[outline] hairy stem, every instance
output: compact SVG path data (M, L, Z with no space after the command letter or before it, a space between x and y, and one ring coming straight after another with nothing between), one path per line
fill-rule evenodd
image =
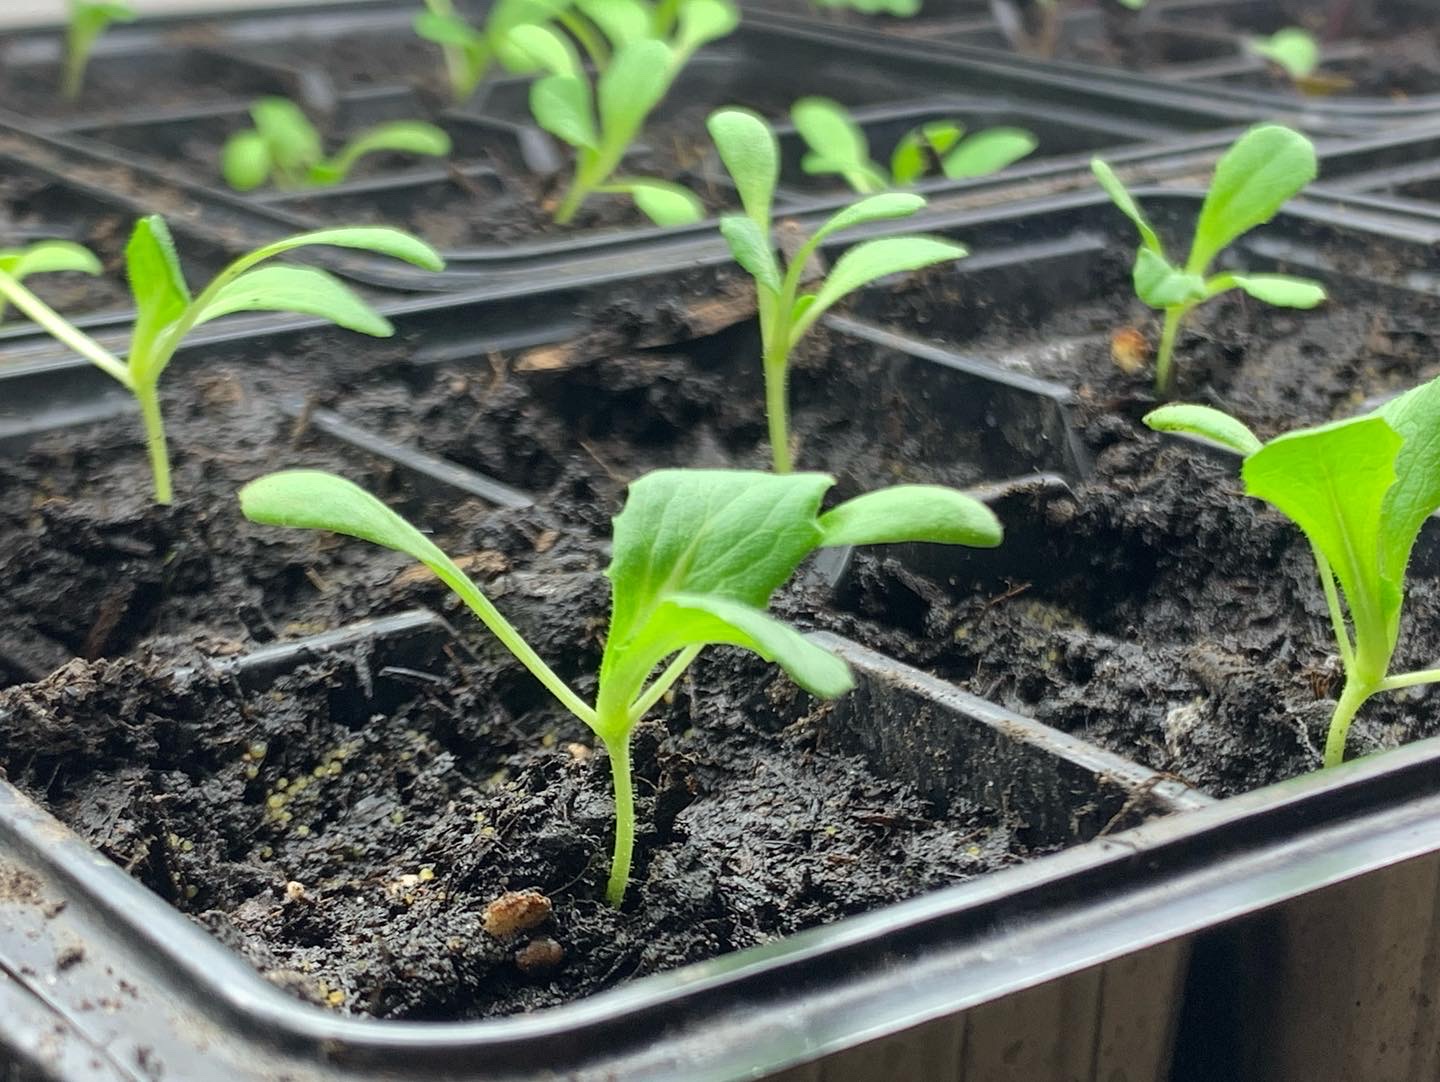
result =
M629 733L627 729L620 735L604 741L610 761L613 781L615 810L615 832L612 865L606 891L607 902L618 908L621 904L628 885L632 865L635 827L634 797L632 788Z
M774 473L783 474L791 472L793 465L789 442L788 395L788 351L784 347L785 335L777 334L775 340L765 352L763 366L768 432L771 445Z
M1165 317L1156 362L1155 391L1158 396L1166 396L1171 392L1173 383L1172 360L1179 328L1189 309L1184 305L1165 308Z
M702 650L702 646L694 645L683 649L647 690L642 693L628 709L628 723L632 726L640 720L649 709L659 702L695 659Z
M1343 665L1346 672L1352 671L1354 664L1354 651L1336 587L1334 575L1328 561L1318 548L1312 545L1313 554L1316 562Z
M141 383L134 388L134 394L139 404L146 437L146 444L153 475L155 499L158 504L167 505L173 503L173 497L167 441L157 388L154 383Z
M1343 761L1347 736L1352 722L1361 706L1380 687L1348 676L1331 719L1324 754L1324 767L1337 766Z

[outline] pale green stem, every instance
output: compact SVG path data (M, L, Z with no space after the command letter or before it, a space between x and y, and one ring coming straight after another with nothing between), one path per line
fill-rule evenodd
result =
M17 308L59 341L72 349L133 392L134 383L126 364L62 317L7 273L0 270L0 294L7 298Z
M1354 668L1354 652L1334 578L1333 572L1327 560L1317 547L1312 546L1314 556L1325 595L1334 632L1344 668L1347 674Z
M463 51L456 45L441 44L441 50L453 94L457 102L464 99L469 66ZM453 18L455 13L451 0L425 0L426 6L433 14L442 18Z
M610 761L613 782L615 811L615 832L612 865L606 891L607 902L618 908L621 904L627 888L632 865L635 829L634 799L631 775L629 736L628 730L617 736L604 741Z
M1431 683L1440 682L1440 669L1431 669L1411 672L1388 677L1380 682L1378 690L1385 691L1396 690Z
M784 336L776 334L774 342L765 350L763 365L768 432L771 445L774 473L785 474L792 472L793 465L789 442L788 397L788 351L784 345Z
M155 499L158 504L170 505L173 501L167 441L157 387L152 383L140 383L133 390L139 404L146 437L147 449L153 474Z
M1173 355L1178 331L1184 318L1189 310L1189 306L1181 305L1165 309L1165 316L1160 343L1157 351L1155 389L1157 395L1164 396L1170 393L1173 381L1172 370Z
M66 50L63 67L61 91L63 96L67 101L74 102L78 100L82 91L90 50L95 35L80 32L73 25L67 33Z
M628 714L629 724L632 726L640 720L646 712L659 702L686 670L702 650L701 645L687 647L679 653L671 663L640 697L629 707Z
M1324 766L1328 768L1338 765L1343 761L1347 736L1355 715L1368 698L1378 690L1380 685L1367 683L1350 676L1346 682L1331 719L1324 754Z

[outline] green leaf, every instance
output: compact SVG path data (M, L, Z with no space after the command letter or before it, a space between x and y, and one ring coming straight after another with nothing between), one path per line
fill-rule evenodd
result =
M838 175L858 194L868 194L885 191L891 186L890 179L871 163L862 163L826 158L814 152L808 152L801 158L801 169L808 175Z
M735 259L756 281L758 285L773 294L778 294L782 287L782 277L769 235L762 232L752 219L741 215L726 215L719 220L719 228Z
M1326 299L1326 292L1321 284L1312 280L1273 274L1245 275L1234 274L1221 274L1206 283L1207 294L1212 296L1229 288L1238 288L1256 299L1275 306L1302 309L1314 308Z
M654 38L629 42L617 49L608 67L598 78L597 95L602 137L607 144L628 144L642 126L646 117L663 98L674 78L673 57L668 45Z
M195 319L195 326L238 311L279 311L318 316L345 328L377 337L388 337L393 334L393 327L338 279L324 271L312 268L272 265L245 273L228 283L208 302Z
M1208 295L1205 281L1197 274L1191 274L1175 268L1162 256L1148 248L1143 247L1138 250L1133 272L1133 282L1136 295L1147 304L1155 308L1166 308L1197 303L1205 299Z
M1144 423L1155 431L1171 433L1183 433L1205 440L1246 457L1260 450L1262 443L1246 425L1228 414L1209 407L1184 404L1169 404L1152 411L1143 418Z
M227 184L234 190L244 192L259 188L269 179L273 165L269 144L261 133L253 129L235 133L229 137L222 147L221 158L221 173Z
M687 55L707 43L729 35L736 29L740 21L739 9L727 0L684 0L678 12L678 25L675 41L676 49L682 54Z
M707 121L707 128L724 164L735 183L746 213L764 235L769 233L772 201L779 174L779 146L773 131L765 121L756 114L747 110L727 108L711 114Z
M823 312L851 292L869 283L892 274L915 270L962 257L969 253L963 246L938 238L923 236L885 238L862 243L849 249L839 257L802 320L792 327L791 340L792 346Z
M255 250L246 257L247 264L253 264L291 250L307 246L325 245L364 250L398 259L427 270L436 271L444 269L444 261L434 249L418 238L399 230L381 226L334 228L293 235Z
M319 133L296 104L287 99L279 97L266 97L255 102L250 109L256 132L264 139L273 163L281 172L291 178L301 178L311 167L322 159L324 152L323 142Z
M566 37L550 27L527 23L512 27L504 37L508 45L526 55L539 67L553 75L579 78L583 79L584 73L577 51Z
M139 377L149 375L153 347L158 336L179 318L190 302L190 295L170 232L163 218L157 214L140 219L135 225L125 251L130 288L136 307L136 317L132 332L129 364Z
M919 541L989 548L998 546L1003 540L1003 530L999 521L987 505L954 489L931 485L901 485L883 489L846 501L820 517L824 538L822 544L826 547Z
M1382 417L1374 415L1292 432L1272 440L1246 459L1241 470L1248 493L1272 504L1296 523L1330 564L1355 616L1357 637L1362 651L1368 631L1362 614L1382 611L1386 606L1381 574L1381 511L1387 492L1396 481L1396 461L1402 438Z
M1157 254L1163 256L1164 252L1158 236L1140 210L1136 202L1108 164L1098 158L1092 158L1091 168L1098 181L1114 203L1135 225L1141 236L1143 246Z
M791 107L791 117L797 132L813 153L804 166L807 172L836 172L848 177L874 175L880 177L879 186L882 190L888 180L871 160L867 141L863 131L842 106L827 98L812 96L797 100ZM861 191L875 190L870 185L856 185L852 179L851 184Z
M948 179L962 179L983 176L996 172L1031 154L1039 144L1033 133L1018 128L996 127L970 136L962 141L958 147L942 158L942 170Z
M412 25L416 35L436 44L469 50L483 47L485 42L484 36L462 18L456 15L443 15L428 11L415 15Z
M911 216L927 204L923 197L910 193L896 193L892 192L870 196L846 207L834 215L819 228L810 240L812 244L817 245L829 236L849 228L872 221L900 219Z
M624 179L607 186L605 190L618 190L627 192L641 211L657 225L664 227L675 227L701 222L705 217L705 207L696 195L681 185L666 181L650 179Z
M1278 65L1293 79L1302 79L1313 74L1320 64L1320 47L1314 36L1300 28L1290 27L1282 29L1267 37L1255 37L1248 40L1247 46L1251 52Z
M920 179L931 167L931 153L941 158L959 142L965 132L963 126L951 121L934 121L919 126L906 133L897 144L892 154L890 165L892 181L898 185L908 185Z
M589 83L582 76L549 75L535 81L530 88L530 104L532 113L540 127L572 146L596 149L599 144L599 137L596 131Z
M21 248L0 250L0 267L18 281L36 273L75 272L98 276L103 270L100 260L88 249L76 243L62 240L42 240Z
M1202 274L1218 253L1241 235L1271 219L1285 203L1317 176L1315 147L1303 135L1279 125L1262 125L1246 133L1220 158L1197 223L1194 242L1185 268Z
M1398 587L1402 585L1410 554L1424 521L1440 507L1440 380L1432 380L1390 401L1376 412L1404 440L1395 462L1397 481L1386 494L1381 514L1383 571L1386 577Z
M577 6L582 14L596 24L612 45L617 48L629 42L650 36L652 13L648 5L638 0L579 0Z
M396 121L379 125L363 132L350 142L334 157L312 168L311 181L324 184L336 183L344 179L362 156L379 152L394 152L438 157L448 155L452 146L450 137L444 130L432 124L416 121Z

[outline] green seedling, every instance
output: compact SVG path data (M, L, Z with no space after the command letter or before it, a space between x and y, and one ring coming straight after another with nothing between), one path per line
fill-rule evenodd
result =
M62 317L1 268L0 294L57 339L116 380L136 397L144 426L157 503L168 504L173 500L168 447L158 393L158 381L187 335L198 326L228 314L247 311L287 312L319 317L348 329L377 337L391 336L393 327L332 274L316 268L277 264L259 266L280 255L302 247L324 245L363 250L396 258L428 270L441 270L444 262L428 245L405 233L384 227L339 228L295 235L257 249L231 262L195 297L189 291L168 226L162 217L154 215L138 220L126 247L127 272L136 312L128 357L123 361Z
M806 97L792 105L791 116L797 132L809 148L800 165L810 175L838 175L859 194L866 195L906 187L920 180L937 165L946 179L965 179L992 174L1029 155L1039 145L1033 133L1015 127L998 127L966 136L964 127L950 120L926 123L905 134L893 149L888 169L873 160L864 130L839 103L820 97Z
M1407 564L1423 523L1440 505L1440 380L1432 380L1361 417L1291 432L1263 444L1239 420L1209 407L1175 404L1151 412L1144 421L1155 430L1187 433L1243 455L1242 476L1248 494L1270 503L1298 525L1311 543L1345 675L1344 685L1332 715L1323 757L1326 767L1343 761L1347 735L1357 711L1376 693L1440 681L1440 669L1388 675L1399 635Z
M817 6L823 9L834 10L848 9L866 15L887 15L899 18L909 18L918 14L922 6L922 0L815 0Z
M508 34L517 26L529 23L543 23L555 20L574 21L572 0L501 0L492 6L483 28L476 28L455 12L452 0L425 0L427 10L417 15L413 25L417 35L441 47L454 99L458 102L468 99L496 62L510 71L529 72L536 70L528 58L508 44Z
M33 243L23 248L0 248L0 270L18 284L32 274L71 271L97 276L103 269L99 259L88 249L73 242L58 240L45 240ZM0 324L4 320L9 302L0 295Z
M240 490L242 513L261 524L332 530L407 553L432 570L568 711L590 728L608 750L615 795L615 840L606 898L618 907L629 882L635 829L629 741L634 727L669 691L707 644L743 647L781 666L799 686L822 698L837 698L854 686L846 663L765 612L772 594L813 550L823 547L915 541L994 547L1002 541L1002 528L988 508L962 493L936 486L897 486L855 498L821 514L820 505L834 478L818 473L779 475L748 471L664 470L632 482L625 508L614 520L612 559L606 573L613 587L610 624L599 669L595 704L587 704L550 668L464 572L419 531L352 482L318 471L287 471L260 478Z
M851 292L888 275L914 270L963 257L967 249L950 241L928 236L885 237L856 244L839 256L823 280L808 281L807 268L825 241L842 230L866 223L909 217L927 204L923 197L908 193L886 193L866 197L833 215L789 256L782 271L772 233L772 204L779 173L779 146L774 132L761 117L744 109L727 108L713 113L706 124L722 160L735 183L745 213L721 217L720 230L738 264L755 279L761 338L768 427L775 472L786 473L792 469L788 414L788 381L790 353L823 313Z
M296 189L334 185L343 181L363 156L379 152L392 152L439 157L449 154L452 142L446 132L434 125L418 121L397 121L384 123L365 130L331 156L326 156L322 137L297 105L285 98L269 97L256 101L249 110L255 127L232 135L222 148L221 169L226 182L237 191L250 191L273 179L281 189Z
M111 0L70 0L61 88L63 97L72 102L78 100L82 91L90 57L96 43L113 22L132 22L137 17L134 8L128 3Z
M625 194L657 225L673 226L697 222L705 216L703 206L695 196L680 185L652 179L615 176L618 167L652 111L661 102L690 58L702 45L731 33L739 23L738 9L728 0L686 0L676 10L673 33L662 39L653 34L657 11L641 0L599 0L581 6L609 41L609 49L586 48L597 74L593 83L568 35L555 26L532 24L512 29L507 40L547 73L531 85L530 106L537 124L576 150L574 175L554 214L556 223L568 224L588 197L595 193Z
M1158 235L1111 168L1098 158L1092 160L1093 173L1115 204L1136 225L1142 240L1134 266L1133 281L1136 294L1143 302L1166 313L1156 361L1155 390L1162 397L1171 391L1173 353L1180 325L1193 307L1234 288L1270 305L1303 309L1315 308L1327 295L1318 282L1279 274L1208 273L1212 263L1225 248L1250 230L1270 220L1286 202L1317 176L1315 148L1304 136L1282 126L1264 125L1248 131L1220 159L1202 206L1185 267L1172 265Z
M1314 36L1302 29L1292 27L1283 29L1270 36L1250 38L1246 44L1250 51L1283 69L1292 81L1300 81L1312 76L1319 66L1320 52L1318 43Z

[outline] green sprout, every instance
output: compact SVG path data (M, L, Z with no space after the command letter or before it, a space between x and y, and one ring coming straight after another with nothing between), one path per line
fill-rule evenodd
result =
M842 9L849 9L861 14L870 15L884 14L900 18L911 18L920 12L922 4L921 0L815 0L818 7L831 10Z
M261 524L331 530L407 553L432 570L568 711L590 728L608 750L615 797L615 838L606 899L619 906L630 878L635 827L629 740L635 725L669 692L706 645L723 644L750 650L779 665L801 687L822 698L838 698L854 686L846 663L765 612L772 594L816 548L914 541L993 547L1002 542L1002 526L982 503L949 488L919 485L895 486L849 500L822 514L819 505L835 479L819 473L780 475L749 471L664 469L631 483L625 509L614 519L612 559L606 573L613 586L610 625L599 669L595 704L588 705L550 668L464 572L418 530L355 484L325 472L300 470L272 474L245 485L239 496L243 514Z
M134 8L128 3L115 0L70 0L64 61L62 70L61 93L66 100L73 102L78 100L82 92L88 63L95 44L113 22L131 22L137 17Z
M42 240L21 248L0 248L0 270L18 284L31 274L71 271L97 276L103 269L99 259L88 249L76 243L60 240ZM4 319L8 303L4 297L0 295L0 324Z
M1319 282L1283 275L1222 273L1207 277L1211 263L1225 248L1248 231L1271 220L1281 207L1317 175L1315 148L1303 135L1278 125L1263 125L1246 132L1219 160L1197 222L1189 256L1182 270L1169 261L1157 234L1111 168L1098 158L1092 160L1092 171L1117 207L1133 221L1143 239L1133 268L1134 291L1143 302L1166 313L1157 357L1155 393L1166 396L1172 388L1172 360L1178 331L1186 315L1198 305L1222 293L1237 288L1260 301L1277 306L1309 310L1327 298Z
M904 135L893 150L888 170L872 160L865 132L843 107L830 99L813 96L798 100L792 107L791 116L797 132L809 148L800 166L809 175L840 175L858 194L873 194L915 184L937 164L944 177L954 180L984 176L998 171L1031 154L1039 143L1032 133L1015 127L998 127L966 136L964 126L948 120L922 124Z
M521 24L546 22L553 19L574 20L570 0L500 0L492 6L483 28L474 27L455 11L452 0L425 0L427 10L417 15L413 25L417 35L441 47L454 99L458 102L468 99L496 61L509 71L534 71L533 63L507 43L510 31Z
M137 221L125 251L130 288L136 310L128 357L124 362L58 314L1 268L0 294L61 342L108 374L136 397L145 430L157 504L170 504L173 499L167 441L158 393L158 380L191 329L227 314L245 311L287 312L320 317L347 329L377 337L390 337L394 328L334 276L318 268L287 265L257 266L286 252L306 246L326 245L368 251L399 259L431 271L442 269L443 261L429 246L408 234L385 227L339 228L295 235L264 246L233 261L192 299L168 226L162 217L154 214Z
M1302 80L1314 74L1320 63L1320 52L1318 43L1314 36L1300 28L1291 27L1282 29L1269 36L1251 38L1247 42L1247 47L1251 52L1283 69L1292 81Z
M555 222L567 225L592 193L628 194L639 209L660 226L691 224L704 218L704 207L694 195L678 184L645 178L621 177L614 175L651 112L663 99L690 58L702 45L731 33L740 21L737 8L728 0L685 0L676 11L672 34L656 37L657 11L641 0L597 0L581 8L600 27L610 46L578 37L598 75L593 84L570 37L555 25L522 24L509 32L508 41L547 73L535 81L530 88L530 107L537 124L576 150L574 175L554 214Z
M237 191L255 190L273 177L277 186L285 190L333 185L342 182L363 156L381 151L444 157L451 151L451 140L446 132L432 124L418 121L396 121L383 123L363 131L332 156L326 156L321 135L295 103L280 97L266 97L255 102L249 110L255 127L232 135L222 147L221 168L226 182Z
M907 193L885 193L866 197L833 215L789 256L782 272L772 235L772 201L779 174L779 144L773 131L763 119L746 109L726 108L712 114L706 124L722 160L735 183L745 213L721 217L720 230L738 264L755 279L761 337L768 426L775 472L788 473L792 467L788 414L788 378L790 353L823 313L853 291L888 275L911 271L966 256L966 249L950 241L928 236L889 237L859 243L841 254L823 280L814 283L814 291L801 293L809 265L823 243L838 231L865 223L909 217L927 204L921 196Z
M1310 540L1345 675L1345 683L1332 715L1324 752L1326 767L1342 762L1349 728L1360 707L1376 693L1440 681L1440 669L1388 675L1399 634L1407 564L1423 523L1440 505L1440 380L1431 380L1364 416L1287 433L1263 445L1239 420L1209 407L1174 404L1152 411L1144 421L1158 431L1187 433L1243 455L1241 471L1247 494L1270 503L1297 524Z

